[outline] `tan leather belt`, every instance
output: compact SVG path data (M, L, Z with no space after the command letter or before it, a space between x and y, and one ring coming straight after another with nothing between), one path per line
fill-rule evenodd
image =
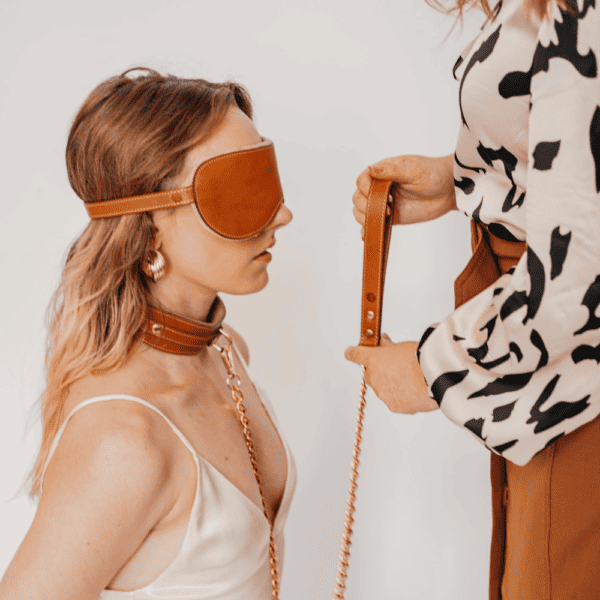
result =
M471 240L473 253L469 261L454 283L455 303L455 308L458 308L492 284L512 267L516 265L520 257L526 251L526 242L513 242L502 239L492 234L483 223L471 219Z

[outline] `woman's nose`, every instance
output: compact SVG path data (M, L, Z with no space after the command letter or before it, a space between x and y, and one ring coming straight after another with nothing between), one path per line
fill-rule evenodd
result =
M278 228L283 227L289 224L293 217L291 210L283 203L280 207L276 216L272 223L273 228Z

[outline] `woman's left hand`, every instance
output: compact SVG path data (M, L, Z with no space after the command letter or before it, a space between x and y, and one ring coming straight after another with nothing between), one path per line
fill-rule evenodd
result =
M409 342L393 343L387 335L383 333L379 347L368 347L360 346L348 348L345 353L345 357L350 361L366 366L366 381L373 389L375 393L388 407L393 413L413 414L419 412L431 411L439 408L437 402L428 396L426 383L416 356L418 342Z

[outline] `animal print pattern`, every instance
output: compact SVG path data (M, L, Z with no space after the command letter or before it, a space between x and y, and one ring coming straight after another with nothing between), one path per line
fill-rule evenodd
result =
M573 14L553 6L550 17L542 21L524 11L521 0L505 0L497 13L454 65L455 78L460 80L459 97L462 123L455 154L455 183L458 208L503 239L526 241L527 249L518 264L494 284L424 333L417 354L431 394L448 418L471 433L486 448L521 466L553 442L600 415L600 120L600 9L594 0L572 0Z

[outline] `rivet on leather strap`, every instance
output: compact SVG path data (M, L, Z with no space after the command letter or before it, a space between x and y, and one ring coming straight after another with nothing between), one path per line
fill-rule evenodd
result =
M387 216L386 211L390 197L391 181L373 180L369 191L364 232L363 282L361 310L361 332L360 345L367 346L378 346L380 341L382 302L385 278L394 209L392 198L391 203L391 214Z
M184 318L152 306L147 307L145 323L141 338L144 343L164 352L183 355L197 354L200 350L210 344L219 334L225 315L225 307L218 295L210 311L211 317L211 322L200 322Z

